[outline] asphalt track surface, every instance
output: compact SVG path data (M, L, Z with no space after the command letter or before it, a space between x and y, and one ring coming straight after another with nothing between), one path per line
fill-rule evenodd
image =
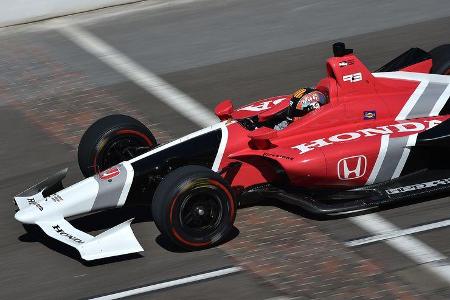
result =
M59 131L36 122L36 114L42 114L42 109L51 116L52 110L70 114L82 109L70 103L74 98L83 107L83 84L105 92L126 102L126 107L152 124L164 141L198 130L198 125L182 116L94 56L83 50L47 22L3 31L0 36L0 121L0 197L0 258L2 269L0 276L0 299L66 299L87 298L231 266L236 263L218 248L192 253L178 252L160 238L147 209L126 209L125 215L116 211L85 217L75 223L80 229L92 232L112 227L133 214L139 215L132 228L146 251L140 255L89 263L82 262L75 252L35 232L27 233L13 217L12 196L43 177L66 166L71 167L67 183L81 179L76 162L75 141L84 128L68 125ZM325 74L324 61L331 53L331 44L337 40L345 41L370 68L374 69L412 46L427 49L450 42L450 5L446 1L338 1L289 1L254 1L198 1L172 2L168 5L155 1L120 7L61 19L61 23L74 24L98 37L125 55L210 109L221 99L231 98L238 105L263 97L288 93L303 85L312 85ZM140 297L156 299L268 299L284 295L246 270L225 277L155 292ZM383 242L355 247L360 256L371 258L381 266L386 274L395 274L426 299L449 299L450 293L449 285ZM378 212L386 219L401 229L448 219L450 210L449 198ZM325 221L309 220L341 243L372 235L346 219ZM450 227L443 227L413 235L445 256L450 256ZM58 78L61 67L69 74L69 87ZM38 62L44 56L48 64ZM38 102L43 95L48 101Z

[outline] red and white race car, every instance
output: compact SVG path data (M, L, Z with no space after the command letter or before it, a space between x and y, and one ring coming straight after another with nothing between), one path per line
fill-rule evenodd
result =
M146 197L151 205L154 220L161 232L179 246L189 249L199 249L212 246L224 240L232 228L235 219L238 199L245 199L252 195L274 198L296 205L313 214L339 214L369 209L396 202L423 199L450 191L450 158L448 151L450 144L450 45L444 45L427 52L417 48L410 49L375 72L370 72L352 52L340 42L333 46L334 56L326 61L327 76L314 87L327 96L327 103L305 115L290 122L282 130L275 130L276 125L285 121L291 97L287 95L264 99L235 110L229 99L217 105L215 112L221 122L166 144L158 145L150 131L137 120L121 115L110 116L99 120L90 127L84 135L79 145L79 165L86 179L65 189L61 183L66 171L58 173L15 197L19 210L14 217L22 223L39 225L46 234L77 249L86 260L143 251L130 229L130 220L95 236L79 231L66 221L66 217L123 206L138 195Z

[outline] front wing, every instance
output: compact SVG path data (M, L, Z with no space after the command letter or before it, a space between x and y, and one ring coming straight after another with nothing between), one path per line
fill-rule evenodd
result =
M126 162L114 167L114 173L105 171L102 179L102 174L91 177L63 190L61 182L66 175L67 169L63 170L28 189L15 197L15 202L18 208L15 218L25 224L33 224L38 226L49 236L76 249L84 260L91 260L144 251L135 237L130 226L133 219L128 220L96 236L81 231L72 226L65 218L106 208L121 207L124 203L134 176L132 166ZM59 192L51 193L60 189Z

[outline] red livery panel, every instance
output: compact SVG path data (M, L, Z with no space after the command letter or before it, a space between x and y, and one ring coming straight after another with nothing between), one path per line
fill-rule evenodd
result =
M450 81L447 76L426 74L431 69L431 58L406 67L396 72L371 73L356 56L351 54L329 58L326 63L327 77L319 81L316 88L328 96L328 103L293 122L281 130L276 130L267 125L267 121L288 108L291 95L284 95L261 100L229 112L229 120L227 121L228 139L219 170L223 170L224 177L238 190L260 184L282 180L281 176L286 176L291 185L307 188L316 187L331 187L344 188L361 186L381 182L399 177L403 171L418 134L430 129L448 119L449 115L440 115L441 110L447 101L450 93ZM255 128L247 128L242 119L252 120ZM232 102L227 102L229 109ZM241 163L233 165L233 161Z

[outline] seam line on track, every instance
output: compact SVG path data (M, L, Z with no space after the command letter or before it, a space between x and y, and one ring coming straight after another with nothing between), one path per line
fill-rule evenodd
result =
M402 236L428 231L436 229L450 226L450 219L441 221L430 223L418 226L411 227L406 229L402 229L381 233L380 234L368 237L357 239L352 240L345 242L345 245L349 247L353 247L368 244L386 240L391 239Z
M442 254L421 241L411 236L399 236L394 238L385 240L387 244L398 251L425 268L431 273L432 273L450 285L450 266L446 261L447 257ZM358 226L375 235L378 235L387 232L395 232L401 230L393 224L376 214L370 214L350 218L349 220Z
M176 88L155 74L149 71L102 40L92 34L77 26L72 25L54 27L59 32L83 49L96 57L115 70L123 75L173 109L183 116L202 127L206 127L218 123L218 119L208 108Z

